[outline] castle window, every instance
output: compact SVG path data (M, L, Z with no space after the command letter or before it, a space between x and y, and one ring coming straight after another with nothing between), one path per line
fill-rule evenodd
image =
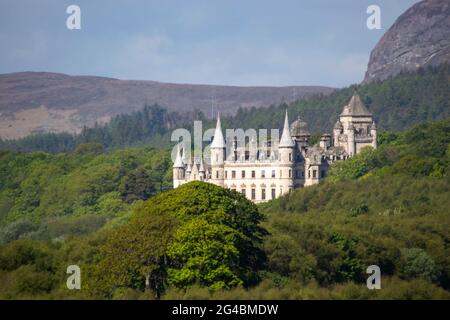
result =
M228 174L226 173L229 171L225 171L225 178L228 178Z
M289 161L292 161L292 153L289 153Z
M276 195L276 190L277 189L273 188L271 190L271 198L274 199L275 199Z
M255 200L256 196L256 191L253 187L251 190L251 199L254 200Z
M246 189L241 189L241 194L245 196L246 196Z
M311 173L309 169L308 171L308 178L312 177L311 176Z
M271 177L274 178L275 178L276 172L275 174L275 170L272 170L272 172Z
M265 170L262 170L261 173L261 178L265 178Z
M256 174L254 170L252 170L251 175L252 178L255 178Z
M241 177L244 178L245 178L245 170L242 170L241 173Z
M232 179L235 179L236 177L236 171L233 170L232 173Z
M266 199L266 189L262 189L261 192L261 199L264 200Z
M216 154L216 162L219 162L219 156L220 155Z
M216 179L219 179L219 171L216 171ZM195 178L194 177L194 179L195 179Z
M313 170L313 178L316 178L317 176L317 170Z
M245 151L245 160L249 160L250 158L250 152L249 151Z
M292 175L292 171L290 168L289 170L289 177L290 179Z

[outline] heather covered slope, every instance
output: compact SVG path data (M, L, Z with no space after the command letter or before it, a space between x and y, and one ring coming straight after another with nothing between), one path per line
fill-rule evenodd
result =
M294 90L298 98L318 93L329 93L334 89L321 86L257 87L220 86L165 83L153 81L138 81L89 76L71 76L63 74L43 72L21 72L23 73L0 74L0 138L19 138L33 133L60 132L78 133L85 126L91 127L97 123L106 123L114 116L139 110L146 104L153 104L157 103L170 111L176 111L183 115L192 113L198 109L210 117L212 100L222 113L234 114L239 107L266 106L284 101L292 101Z

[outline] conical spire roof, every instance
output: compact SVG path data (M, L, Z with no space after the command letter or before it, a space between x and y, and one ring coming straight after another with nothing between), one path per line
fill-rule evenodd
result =
M290 134L290 129L287 110L286 110L284 126L281 138L279 143L279 147L293 147L295 144Z
M364 116L370 116L371 114L365 106L361 99L359 95L355 93L350 100L348 104L349 105L344 106L344 108L341 114L342 115Z
M338 119L335 124L334 127L336 129L343 129L343 126L339 119Z
M176 168L182 168L184 167L181 154L180 146L178 143L177 148L177 153L175 161L173 167Z
M225 143L221 128L220 114L218 112L217 124L216 122L216 127L213 140L211 144L211 148L225 148Z
M199 172L205 172L204 164L203 159L202 157L200 160Z

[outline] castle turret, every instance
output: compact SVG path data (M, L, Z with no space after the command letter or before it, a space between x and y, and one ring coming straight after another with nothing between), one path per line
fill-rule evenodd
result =
M356 148L355 145L355 129L352 123L350 122L346 131L347 131L348 142L347 140L348 145L347 150L348 150L348 154L351 156L355 155Z
M372 137L372 146L373 148L377 148L377 129L375 123L375 121L373 121L371 126L370 129L370 133Z
M206 177L206 172L204 166L203 158L200 159L199 171L199 175L200 181L204 181Z
M295 143L291 136L287 110L286 109L285 120L282 135L278 145L280 166L280 180L281 184L280 186L283 193L285 193L290 190L294 187L293 173L294 157L294 151Z
M290 128L288 118L288 114L286 110L284 125L282 135L278 146L280 154L280 159L282 163L288 163L292 162L292 154L295 144L295 143L291 136L290 132ZM291 155L289 158L289 154Z
M224 166L225 150L226 148L224 139L221 128L220 114L218 114L217 122L213 140L210 147L211 153L211 179L213 183L222 186L224 185Z
M190 159L188 159L187 162L187 164L185 172L185 179L186 181L190 181L191 179L192 165Z
M345 135L348 141L340 143L346 150L350 157L359 152L364 146L374 146L372 137L370 133L370 129L373 122L372 114L370 112L366 107L359 95L355 93L350 100L348 104L344 107L339 120L343 126L343 137L345 141Z
M304 121L299 117L291 124L291 129L290 127L292 137L299 146L304 150L309 146L310 133L308 127L307 123Z
M338 119L334 126L333 131L334 146L339 146L339 136L342 132L343 130L343 126L339 119Z
M185 177L185 172L184 165L182 161L181 151L180 148L179 143L177 147L177 152L175 161L173 165L173 180L174 188L178 187L183 181Z
M326 133L324 133L321 138L319 144L319 146L325 150L327 150L331 145L331 135Z

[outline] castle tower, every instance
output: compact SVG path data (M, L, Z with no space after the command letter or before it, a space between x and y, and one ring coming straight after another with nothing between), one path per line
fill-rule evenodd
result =
M282 135L278 145L280 165L280 193L285 193L291 190L294 186L293 174L294 158L295 143L291 136L287 110L286 109L285 120Z
M347 105L343 109L335 126L333 131L335 146L342 146L350 156L357 154L364 146L376 146L376 138L373 137L372 130L373 120L372 115L365 106L358 94L355 93L352 97Z
M370 129L370 133L372 137L372 146L373 148L377 148L377 127L376 129L375 121L373 121L371 126Z
M352 123L350 122L346 131L347 133L347 151L350 156L356 155L355 154L356 150L355 141L355 129Z
M212 183L220 186L224 186L224 168L225 150L226 148L224 139L221 128L220 114L218 114L217 122L213 140L210 147L211 155L211 177Z
M327 150L331 145L331 135L326 133L324 133L321 138L319 144L319 146L325 150Z
M199 179L200 181L204 181L206 177L206 172L204 166L203 158L200 159L199 172Z
M177 149L177 153L175 161L173 167L173 182L174 188L179 187L177 186L181 185L184 180L185 176L185 172L184 165L182 161L182 159L180 147L178 143Z
M187 182L191 180L191 176L192 168L191 159L187 159L187 164L185 172L185 181Z
M334 126L333 131L333 142L334 146L339 146L339 137L340 135L343 131L343 126L339 119L338 119Z
M307 149L309 146L310 133L308 127L307 123L304 121L299 117L291 124L291 136L300 147L303 150Z

